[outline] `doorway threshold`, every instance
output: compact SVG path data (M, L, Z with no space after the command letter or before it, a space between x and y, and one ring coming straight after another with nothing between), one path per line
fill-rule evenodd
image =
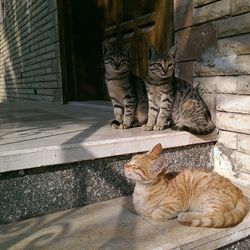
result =
M104 101L98 100L100 101L72 101L68 103L68 105L72 105L72 106L88 108L94 109L105 110L112 111L113 109L112 110L112 105L110 101Z

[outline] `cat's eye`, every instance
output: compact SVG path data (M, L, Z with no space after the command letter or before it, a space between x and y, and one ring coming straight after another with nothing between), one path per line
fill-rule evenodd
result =
M160 63L156 63L155 65L157 66L155 67L162 68L162 64Z
M170 63L169 65L168 63L168 68L171 69L174 67L174 64Z
M122 59L120 62L123 64L127 62L127 60L126 59Z
M107 58L107 61L110 63L114 63L115 62L113 58Z

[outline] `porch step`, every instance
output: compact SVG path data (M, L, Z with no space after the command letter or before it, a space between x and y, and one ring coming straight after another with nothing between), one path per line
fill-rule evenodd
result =
M188 227L180 225L175 219L164 222L156 222L140 217L134 212L131 197L123 197L90 205L81 208L68 210L40 217L28 219L20 222L16 222L0 226L0 249L72 249L76 250L89 249L132 249L136 250L157 249L195 249L210 250L219 248L246 237L250 234L250 214L248 214L244 221L235 227L226 229L215 229ZM245 193L250 199L250 190L241 187Z
M0 104L0 136L1 140L0 145L0 173L18 170L61 164L65 164L80 161L91 160L146 151L154 145L160 142L164 148L171 148L217 141L216 133L205 136L196 136L184 131L175 131L168 129L161 131L144 131L140 128L133 128L125 130L118 130L112 129L110 125L113 118L113 113L108 104L101 102L85 102L80 105L56 105L37 103L20 103L17 107L16 103Z
M134 184L125 177L123 169L124 164L131 158L131 154L124 154L126 155L116 156L59 165L28 169L2 173L0 176L0 223L7 223L32 217L44 215L62 210L84 206L94 203L124 196L132 194ZM190 145L183 147L164 149L162 156L166 161L167 171L173 171L190 167L203 168L213 170L213 149L214 145L211 141L210 143Z

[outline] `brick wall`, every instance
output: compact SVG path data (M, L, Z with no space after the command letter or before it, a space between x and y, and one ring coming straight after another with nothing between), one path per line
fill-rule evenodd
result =
M5 7L5 17L3 21L0 25L0 102L9 101L38 101L58 103L62 103L62 97L61 74L59 55L59 42L56 0L7 0Z
M175 38L178 45L178 51L177 55L178 65L176 75L187 80L199 89L209 106L213 111L213 117L216 122L220 132L215 154L215 163L216 167L229 171L236 175L250 174L250 0L192 0L175 0Z

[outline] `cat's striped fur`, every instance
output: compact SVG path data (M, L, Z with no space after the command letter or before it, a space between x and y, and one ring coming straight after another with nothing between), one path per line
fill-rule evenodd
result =
M148 121L144 128L146 130L162 130L168 122L173 129L184 130L197 134L210 134L215 128L214 122L212 122L210 113L206 105L196 90L188 83L180 79L174 77L176 47L174 46L168 52L159 53L155 47L150 47L149 53L148 72L145 81L148 95L149 103Z
M114 112L115 120L111 122L112 127L126 129L135 126L141 125L146 123L147 119L148 102L147 97L146 89L143 80L136 76L130 73L129 68L129 50L127 46L121 49L115 48L108 43L104 43L103 48L105 69L106 71L105 76L105 80L110 97L112 102Z
M136 184L133 195L133 200L136 211L141 215L150 217L155 220L160 221L164 221L171 218L178 217L178 221L184 225L193 226L223 228L235 226L243 220L249 210L249 202L240 189L234 185L230 180L214 172L209 172L198 170L193 170L187 169L181 172L176 173L169 178L164 165L164 161L160 156L162 149L161 144L157 144L150 152L143 154L134 156L129 162L125 164L124 168L126 176L136 182Z

